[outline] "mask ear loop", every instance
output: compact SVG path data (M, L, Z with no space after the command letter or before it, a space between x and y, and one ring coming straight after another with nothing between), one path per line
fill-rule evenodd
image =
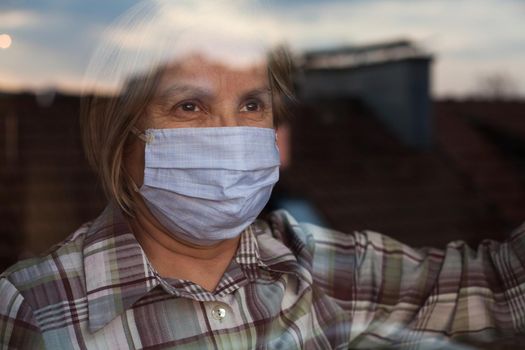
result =
M131 128L131 132L137 137L141 140L146 143L150 143L153 139L153 135L149 134L146 134L138 129L134 126ZM140 190L133 180L133 178L132 177L128 175L129 180L131 184L132 188L133 191L138 193L141 191Z
M141 140L146 143L150 143L153 139L153 135L149 134L147 134L141 131L134 126L131 128L131 132L137 137Z

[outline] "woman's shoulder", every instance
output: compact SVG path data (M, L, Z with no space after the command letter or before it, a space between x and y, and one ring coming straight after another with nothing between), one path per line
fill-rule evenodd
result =
M362 231L344 232L314 223L300 221L295 218L291 213L283 209L273 211L269 214L267 220L270 224L274 235L284 241L288 240L292 237L299 240L312 250L318 245L329 245L333 244L342 245L357 245L360 241L368 239L377 239L382 235L376 232L366 230Z
M46 292L53 290L58 282L80 277L83 273L83 243L86 235L91 225L91 221L82 225L65 239L53 246L43 253L36 256L21 260L10 267L0 274L0 291L2 285L8 284L20 291L26 300L30 300L32 296L36 297L37 291Z
M292 250L296 256L300 254L312 263L319 262L323 265L332 266L334 261L341 261L341 255L346 259L355 258L356 250L363 249L367 246L367 242L371 240L379 240L382 235L371 231L357 231L346 233L316 224L298 221L292 214L285 210L277 210L270 213L267 217L267 221L270 227L273 237L282 242Z

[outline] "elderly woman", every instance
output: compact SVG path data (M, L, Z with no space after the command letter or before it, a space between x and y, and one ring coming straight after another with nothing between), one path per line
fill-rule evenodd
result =
M20 262L0 276L0 345L10 349L133 349L152 348L291 349L372 348L388 345L430 347L451 346L443 341L453 337L490 341L523 331L525 319L523 254L525 250L525 238L519 230L507 244L485 243L475 253L461 243L450 244L445 251L416 251L384 236L371 232L344 234L297 222L285 212L274 212L265 220L255 220L265 205L278 178L279 156L275 131L291 93L291 60L285 48L270 49L265 55L239 39L230 47L220 27L210 22L207 33L193 12L196 25L176 36L152 35L153 28L172 25L172 15L195 9L183 2L171 12L173 2L135 8L122 22L149 33L146 37L162 44L161 56L135 56L126 62L119 54L130 47L124 39L118 53L99 50L100 60L95 65L102 79L115 72L127 77L117 98L90 98L81 122L87 156L97 173L110 202L98 219L86 224L42 257ZM134 35L143 51L148 40ZM202 13L213 14L218 8L204 8Z

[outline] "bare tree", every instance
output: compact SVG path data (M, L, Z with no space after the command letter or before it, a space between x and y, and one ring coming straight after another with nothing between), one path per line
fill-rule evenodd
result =
M514 99L519 96L518 85L512 76L503 72L493 72L480 77L476 85L475 94L475 98L495 100L505 100Z

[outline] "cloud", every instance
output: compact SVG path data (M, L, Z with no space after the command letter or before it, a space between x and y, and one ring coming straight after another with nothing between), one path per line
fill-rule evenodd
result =
M8 11L0 12L0 31L7 31L20 28L27 28L34 27L41 23L41 19L39 15L31 11L23 10L14 10Z
M0 12L17 11L30 11L34 13L45 15L53 15L74 17L83 21L88 20L92 23L109 23L128 8L137 2L136 0L120 0L116 1L96 0L82 1L84 0L48 0L44 1L34 0L1 0L0 5Z
M480 75L488 72L509 71L518 82L522 95L525 97L525 7L521 1L473 0L452 1L434 0L421 1L394 0L390 1L358 1L319 3L308 2L305 6L296 7L293 12L293 18L286 23L290 13L283 8L275 13L280 22L293 29L290 33L296 36L293 41L303 47L327 46L376 42L399 38L411 38L436 56L434 74L435 78L434 89L438 95L456 94L464 95L473 90Z

